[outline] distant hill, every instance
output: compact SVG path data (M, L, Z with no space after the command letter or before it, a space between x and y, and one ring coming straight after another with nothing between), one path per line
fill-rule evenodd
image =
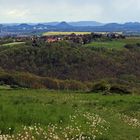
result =
M136 32L140 32L140 23L138 22L129 22L127 23L122 24L114 23L110 23L103 26L102 29L105 29L109 31L125 31Z
M128 22L123 25L127 26L140 26L140 22Z
M138 22L128 22L123 24L113 23L104 24L94 21L86 21L72 22L68 22L62 21L64 22L50 22L46 23L32 24L24 23L16 25L14 24L15 25L10 24L6 24L0 25L0 30L2 27L2 29L4 33L1 33L0 36L4 36L9 35L9 31L11 35L13 32L14 34L18 33L25 34L27 33L28 35L37 32L42 31L40 32L53 31L67 31L65 32L71 31L75 31L80 32L78 31L93 32L123 32L127 34L134 34L139 35L140 33L140 23ZM7 31L7 35L6 33Z
M99 22L93 21L80 21L76 22L69 22L70 25L75 26L103 26L104 24Z
M58 22L46 22L48 23L43 23L41 24L48 25L55 26L60 23Z
M113 23L109 23L103 26L106 27L113 27L113 28L117 27L121 27L122 25L123 24Z
M25 28L31 27L31 25L27 24L24 23L24 24L17 25L18 27Z
M99 22L93 21L79 21L75 22L63 22L64 23L66 23L72 26L102 26L106 24L104 24ZM62 23L62 22L48 22L47 23L43 23L41 24L48 25L55 26Z
M62 22L56 25L57 28L68 28L73 27L66 22Z
M9 27L12 28L20 30L29 30L33 28L33 26L25 23L17 25L16 25Z

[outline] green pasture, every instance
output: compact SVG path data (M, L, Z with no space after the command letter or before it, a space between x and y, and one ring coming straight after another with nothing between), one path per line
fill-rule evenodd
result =
M2 44L2 46L7 46L11 47L19 45L25 44L25 42L11 42L13 43Z
M34 90L28 89L18 90L7 90L1 89L0 92L0 139L7 137L11 140L15 140L16 139L20 140L24 139L39 140L45 140L49 139L54 140L86 140L136 140L140 140L140 96L125 95L121 96L116 94L107 96L98 93L87 93L66 91L62 91Z
M140 38L138 37L129 37L125 39L108 40L102 41L103 40L95 41L94 41L90 43L85 45L87 47L102 47L114 49L123 49L126 44L133 44L140 43Z

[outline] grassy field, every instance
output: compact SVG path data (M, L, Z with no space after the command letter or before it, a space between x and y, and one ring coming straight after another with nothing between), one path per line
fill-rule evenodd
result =
M98 94L90 93L92 94L73 92L59 91L37 90L0 90L0 140L6 139L13 140L17 139L18 140L67 140L129 140L140 140L140 96L134 96L130 95L126 96L115 95L105 96Z
M114 49L120 49L125 48L123 47L127 44L131 44L140 43L140 37L135 38L137 37L133 38L135 37L131 37L129 38L116 40L110 41L94 41L90 43L85 45L87 47L99 47L112 48L110 49L114 48L112 49L116 48Z
M120 49L124 47L123 46L126 44L124 42L116 41L102 41L104 42L100 41L96 41L89 44L84 45L87 47L99 47L112 48Z
M42 34L44 35L42 36L47 36L60 35L69 35L73 33L77 35L79 35L90 34L92 32L47 32Z
M7 46L11 47L19 45L25 44L25 42L14 42L5 44L1 45L3 46Z
M0 52L4 51L15 48L16 46L16 48L19 47L26 45L25 44L25 42L12 42L14 43L9 43L0 45Z
M0 90L3 89L10 89L12 88L8 85L0 85Z

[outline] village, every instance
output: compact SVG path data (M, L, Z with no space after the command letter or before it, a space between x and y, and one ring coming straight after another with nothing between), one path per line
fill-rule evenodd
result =
M123 39L127 38L122 34L118 33L94 33L86 34L82 34L70 33L72 34L60 35L62 34L58 35L40 35L26 36L22 35L15 37L13 37L13 41L16 42L33 41L31 42L35 43L39 41L42 41L48 43L54 43L63 41L67 41L83 45L86 44L90 43L90 42L95 40L98 39L105 39L109 40L116 39Z
M62 42L68 42L80 45L90 44L91 42L102 41L110 41L115 40L124 39L128 36L126 36L121 33L106 32L102 33L98 32L87 33L82 32L83 34L76 32L70 33L72 32L66 32L69 34L65 34L65 32L62 34L58 34L59 32L58 33L51 35L47 35L43 34L39 35L23 35L11 36L1 37L0 40L0 45L3 46L5 44L13 43L18 44L24 44L22 43L29 45L33 45L31 46L36 47L45 44L50 44Z
M90 43L93 39L100 38L116 39L123 39L126 37L121 34L114 33L110 33L102 34L98 33L84 34L85 35L80 34L78 35L74 33L73 33L69 35L59 35L47 36L43 36L40 38L49 43L63 41L69 41L80 44L85 44Z

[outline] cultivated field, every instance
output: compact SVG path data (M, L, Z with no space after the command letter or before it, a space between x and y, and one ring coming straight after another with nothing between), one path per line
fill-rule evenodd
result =
M140 96L134 96L130 95L126 96L114 95L106 96L98 94L92 93L69 92L59 91L37 90L7 90L1 89L0 92L0 140L26 140L77 140L136 140L140 140Z
M73 33L77 35L79 35L90 34L92 32L47 32L42 34L44 35L42 36L47 36L60 35L71 35Z

